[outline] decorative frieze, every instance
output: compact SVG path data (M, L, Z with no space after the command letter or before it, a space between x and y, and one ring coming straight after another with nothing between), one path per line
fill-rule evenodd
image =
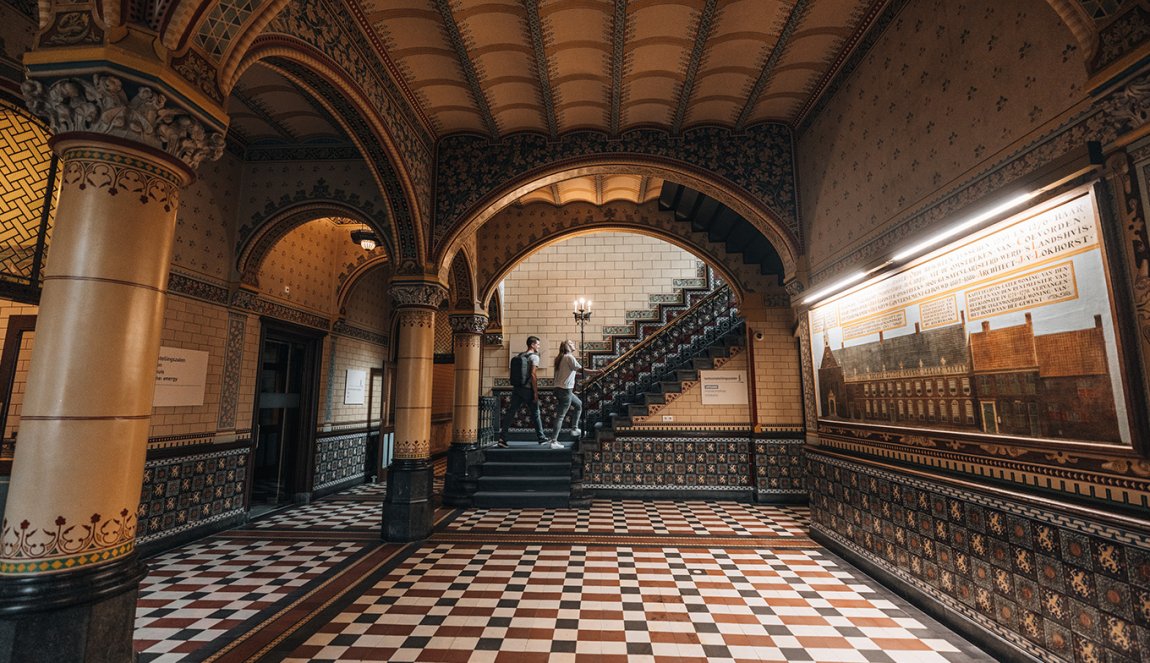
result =
M365 341L383 346L389 346L389 339L388 335L368 330L350 324L341 318L334 325L332 329L333 333Z
M400 282L390 286L389 293L400 307L423 307L437 309L446 296L446 291L440 284L423 282Z
M488 320L487 316L480 314L466 314L464 315L449 315L449 321L452 331L456 334L469 334L478 335L483 333L486 329L488 325Z
M180 160L193 170L205 159L216 160L222 155L225 145L224 134L205 128L204 124L183 109L169 104L168 96L150 87L138 86L131 96L120 78L111 75L93 74L90 80L75 77L59 79L46 84L36 79L26 79L21 88L30 111L47 120L55 135L73 132L90 132L131 140L159 149Z

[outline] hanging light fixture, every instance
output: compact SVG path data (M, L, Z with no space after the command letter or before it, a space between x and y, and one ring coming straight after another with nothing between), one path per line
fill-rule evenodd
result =
M378 245L378 240L375 234L371 230L363 229L351 231L351 237L352 241L360 246L363 250L368 251L374 250Z

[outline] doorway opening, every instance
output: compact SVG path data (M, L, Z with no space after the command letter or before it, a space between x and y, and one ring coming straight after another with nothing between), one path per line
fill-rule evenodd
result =
M249 516L254 517L286 505L307 501L311 492L312 467L309 461L312 455L316 410L315 390L321 334L292 329L265 321L261 341L256 401L254 438L256 442L253 461Z

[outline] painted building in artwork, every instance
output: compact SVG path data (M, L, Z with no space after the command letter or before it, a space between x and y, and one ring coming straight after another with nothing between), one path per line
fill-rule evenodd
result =
M1120 442L1116 411L1100 315L1095 317L1094 328L1035 335L1029 312L1025 324L995 329L985 320L980 331L967 335L964 323L925 331L886 339L881 332L879 341L832 350L826 345L819 372L822 412L832 418L890 424L910 424L947 429L974 430L997 434Z

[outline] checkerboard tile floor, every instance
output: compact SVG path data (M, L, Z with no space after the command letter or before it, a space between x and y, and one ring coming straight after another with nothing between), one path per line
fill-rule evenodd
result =
M578 546L436 545L423 547L365 591L283 659L290 662L381 661L707 661L712 662L755 661L895 663L953 663L980 660L964 642L936 632L898 604L818 550L790 551Z
M460 532L471 531L572 533L651 534L708 536L807 536L809 525L809 509L805 507L758 505L729 502L649 502L633 500L606 501L602 500L585 509L483 509L466 512L449 524L448 530Z
M135 637L140 663L166 663L184 660L190 652L199 652L255 617L263 610L272 606L339 566L364 548L364 543L256 540L231 541L212 539L206 542L189 545L149 560L150 572L141 585L136 614Z
M311 529L334 530L374 530L380 527L382 515L380 503L375 501L363 502L355 502L344 500L322 500L316 502L276 513L251 523L249 527L257 529Z

